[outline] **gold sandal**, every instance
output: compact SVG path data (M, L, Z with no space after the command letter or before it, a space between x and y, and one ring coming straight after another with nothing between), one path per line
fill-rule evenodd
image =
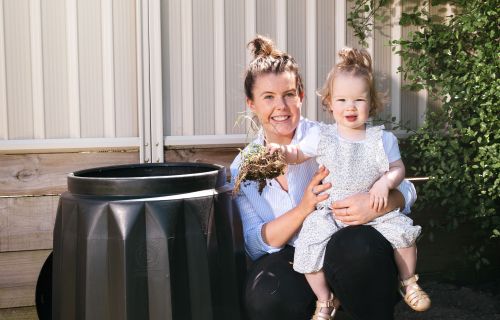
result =
M425 291L417 284L419 278L417 274L413 276L400 282L400 289L399 291L404 300L413 310L418 311L425 311L429 309L431 305L431 301L429 297ZM405 292L402 288L406 288Z
M332 294L331 293L330 299L326 301L321 301L319 299L316 303L316 307L315 311L311 320L333 320L338 306L338 299L336 302L336 297ZM330 313L326 313L321 311L322 308L333 308Z

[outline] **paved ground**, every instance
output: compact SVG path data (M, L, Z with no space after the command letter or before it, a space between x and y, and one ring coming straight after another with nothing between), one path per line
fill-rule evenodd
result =
M433 282L421 283L422 287L428 292L432 300L432 308L425 312L416 312L411 309L402 301L395 307L395 320L500 320L500 279L479 287L464 287L450 284ZM353 320L340 311L335 320Z
M477 288L467 287L434 282L422 283L422 285L432 298L433 304L432 308L428 312L418 313L413 311L402 302L397 305L395 313L395 320L500 320L500 279ZM0 309L0 320L37 320L35 307L26 307L28 308ZM349 320L345 315L340 315L334 320Z
M432 282L421 284L431 297L433 305L428 311L421 313L414 312L402 302L397 305L395 315L395 320L480 320L500 320L500 281L497 280L481 287L475 288Z

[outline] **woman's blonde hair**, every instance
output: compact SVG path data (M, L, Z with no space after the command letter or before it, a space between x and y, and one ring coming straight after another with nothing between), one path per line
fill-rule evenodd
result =
M335 65L330 71L323 87L318 92L318 94L321 98L321 103L326 109L330 110L330 106L332 97L332 90L335 79L338 74L346 74L364 78L367 82L369 88L370 104L369 115L374 116L382 110L384 102L383 101L383 95L376 91L372 67L372 60L369 53L363 49L345 48L339 51L340 62Z
M278 74L285 72L290 72L295 75L297 93L301 96L303 96L304 89L302 79L299 72L299 68L294 58L287 53L281 51L276 48L272 40L258 34L255 38L248 43L248 47L253 55L253 59L249 64L245 72L244 86L246 97L251 100L253 100L253 95L252 91L254 86L256 77L263 74L272 73Z

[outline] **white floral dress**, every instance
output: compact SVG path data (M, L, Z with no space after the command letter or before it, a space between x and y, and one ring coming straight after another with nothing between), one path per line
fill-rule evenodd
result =
M320 138L317 148L317 162L329 169L330 174L324 179L324 183L331 182L332 186L327 192L331 195L328 199L318 204L316 210L308 216L304 222L295 244L294 269L301 273L311 273L322 269L324 257L325 248L332 235L341 228L348 226L333 218L330 205L333 201L340 200L357 193L369 191L371 187L389 168L389 162L385 153L382 138L383 126L367 127L365 140L359 141L348 141L339 137L336 125L321 124L320 129ZM420 226L414 226L412 220L398 210L394 210L368 223L381 233L391 244L395 249L413 246L421 230Z

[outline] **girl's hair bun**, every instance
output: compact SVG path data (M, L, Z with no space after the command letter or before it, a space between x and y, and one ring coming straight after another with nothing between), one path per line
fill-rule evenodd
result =
M338 65L339 69L349 68L355 67L368 70L371 72L372 68L372 60L369 53L366 50L362 49L346 48L342 48L338 54L341 60Z
M374 116L381 111L386 101L384 94L377 92L375 85L375 81L372 66L372 60L370 54L365 49L343 48L338 53L340 60L330 71L324 85L318 92L318 94L321 98L321 102L325 109L330 110L331 104L333 85L337 75L340 74L346 74L364 78L369 86L370 98L370 116Z

